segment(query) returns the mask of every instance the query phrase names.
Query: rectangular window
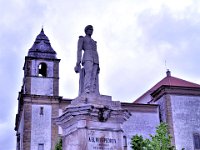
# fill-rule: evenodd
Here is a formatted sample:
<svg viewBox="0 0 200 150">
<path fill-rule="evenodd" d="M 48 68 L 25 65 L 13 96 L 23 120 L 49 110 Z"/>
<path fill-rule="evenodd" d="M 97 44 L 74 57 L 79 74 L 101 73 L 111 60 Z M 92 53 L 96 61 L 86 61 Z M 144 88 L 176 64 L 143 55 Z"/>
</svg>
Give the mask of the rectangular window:
<svg viewBox="0 0 200 150">
<path fill-rule="evenodd" d="M 123 136 L 123 142 L 124 150 L 127 150 L 127 137 L 125 136 Z"/>
<path fill-rule="evenodd" d="M 200 135 L 196 133 L 194 135 L 193 133 L 194 142 L 194 146 L 195 150 L 200 150 Z"/>
<path fill-rule="evenodd" d="M 44 113 L 44 107 L 40 107 L 40 115 L 43 115 Z"/>
<path fill-rule="evenodd" d="M 44 150 L 44 145 L 45 144 L 42 143 L 38 144 L 38 150 Z"/>
</svg>

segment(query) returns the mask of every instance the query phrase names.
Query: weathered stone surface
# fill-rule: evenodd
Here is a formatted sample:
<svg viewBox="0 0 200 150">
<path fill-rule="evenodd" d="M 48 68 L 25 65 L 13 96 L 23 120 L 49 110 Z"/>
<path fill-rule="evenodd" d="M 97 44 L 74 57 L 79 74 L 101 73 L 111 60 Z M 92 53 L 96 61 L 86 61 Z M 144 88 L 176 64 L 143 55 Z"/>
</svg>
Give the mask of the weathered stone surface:
<svg viewBox="0 0 200 150">
<path fill-rule="evenodd" d="M 159 124 L 160 123 L 159 114 L 159 106 L 157 105 L 142 104 L 138 104 L 122 103 L 122 108 L 124 109 L 128 109 L 131 114 L 132 114 L 130 118 L 125 122 L 122 125 L 124 133 L 124 136 L 126 136 L 127 142 L 127 150 L 132 150 L 131 145 L 131 139 L 135 134 L 141 135 L 145 138 L 150 138 L 150 134 L 154 135 L 156 130 L 156 128 Z"/>
<path fill-rule="evenodd" d="M 172 95 L 170 96 L 171 102 L 172 114 L 173 122 L 173 126 L 175 142 L 176 147 L 178 150 L 182 148 L 185 148 L 185 150 L 190 150 L 195 149 L 194 146 L 194 136 L 193 138 L 194 133 L 200 133 L 200 97 L 196 96 L 186 96 L 176 95 Z"/>
<path fill-rule="evenodd" d="M 81 106 L 86 104 L 90 104 L 103 106 L 113 109 L 121 109 L 121 103 L 118 101 L 112 101 L 112 97 L 110 96 L 103 95 L 89 94 L 81 94 L 81 95 L 73 100 L 72 101 L 70 106 Z"/>
<path fill-rule="evenodd" d="M 123 149 L 123 130 L 121 125 L 125 121 L 130 117 L 130 113 L 126 110 L 122 109 L 120 103 L 116 103 L 111 100 L 111 97 L 107 96 L 98 97 L 90 95 L 86 95 L 83 97 L 79 97 L 72 102 L 64 111 L 62 115 L 55 119 L 58 125 L 62 127 L 63 133 L 64 146 L 63 150 L 80 150 L 80 148 L 84 150 L 106 149 L 121 150 Z M 93 136 L 91 136 L 92 134 L 93 132 Z"/>
<path fill-rule="evenodd" d="M 81 95 L 83 93 L 91 93 L 99 95 L 99 86 L 98 75 L 100 70 L 99 65 L 99 57 L 97 52 L 97 48 L 96 41 L 94 41 L 91 37 L 93 33 L 93 26 L 89 25 L 85 27 L 85 36 L 80 36 L 78 42 L 77 56 L 77 60 L 76 65 L 74 69 L 76 73 L 80 73 L 79 90 L 79 95 Z M 83 56 L 82 55 L 82 51 L 84 51 Z M 81 63 L 83 67 L 81 70 Z"/>
<path fill-rule="evenodd" d="M 24 107 L 24 128 L 23 143 L 23 149 L 26 150 L 30 150 L 31 144 L 31 119 L 32 115 L 31 114 L 32 108 L 30 104 L 25 104 Z"/>
<path fill-rule="evenodd" d="M 68 137 L 64 136 L 63 141 L 63 147 L 65 147 L 65 150 L 105 150 L 123 150 L 123 145 L 122 136 L 123 136 L 122 132 L 113 132 L 109 131 L 95 130 L 82 129 L 78 130 L 69 135 Z"/>
<path fill-rule="evenodd" d="M 31 115 L 32 113 L 31 126 L 31 150 L 38 149 L 38 144 L 44 144 L 44 149 L 51 149 L 51 122 L 52 106 L 50 105 L 32 105 L 32 110 Z M 42 111 L 41 113 L 41 109 L 42 107 Z"/>
<path fill-rule="evenodd" d="M 43 30 L 43 28 L 38 36 L 37 36 L 35 41 L 32 47 L 29 49 L 28 56 L 38 58 L 48 58 L 52 59 L 56 58 L 56 53 L 51 46 L 51 44 L 48 38 L 45 34 Z"/>
<path fill-rule="evenodd" d="M 53 118 L 59 115 L 59 111 L 58 113 L 59 109 L 59 104 L 52 104 L 52 109 L 51 120 L 52 120 L 51 123 L 51 148 L 53 149 L 55 146 L 57 142 L 59 137 L 57 136 L 59 136 L 58 133 L 58 127 L 54 121 L 52 119 Z"/>
</svg>

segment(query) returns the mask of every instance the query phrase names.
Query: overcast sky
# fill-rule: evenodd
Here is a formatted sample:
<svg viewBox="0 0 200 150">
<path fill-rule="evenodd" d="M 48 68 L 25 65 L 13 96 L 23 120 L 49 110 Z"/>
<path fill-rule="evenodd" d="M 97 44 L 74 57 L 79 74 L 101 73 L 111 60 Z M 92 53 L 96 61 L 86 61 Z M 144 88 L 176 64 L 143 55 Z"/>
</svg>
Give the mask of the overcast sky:
<svg viewBox="0 0 200 150">
<path fill-rule="evenodd" d="M 84 35 L 84 27 L 89 24 L 94 25 L 93 39 L 97 40 L 98 51 L 100 59 L 100 94 L 113 96 L 113 100 L 119 100 L 125 102 L 132 102 L 159 81 L 166 76 L 166 69 L 170 69 L 172 76 L 178 77 L 193 82 L 200 84 L 200 69 L 199 65 L 200 51 L 200 0 L 97 0 L 4 0 L 0 0 L 0 81 L 1 84 L 0 89 L 1 93 L 0 102 L 0 150 L 15 150 L 15 134 L 14 130 L 15 116 L 17 112 L 17 97 L 22 85 L 24 59 L 35 40 L 36 37 L 40 32 L 43 25 L 44 31 L 49 38 L 52 46 L 57 53 L 57 58 L 61 59 L 60 66 L 60 96 L 67 98 L 75 98 L 78 93 L 78 75 L 73 71 L 76 61 L 76 51 L 78 36 Z"/>
</svg>

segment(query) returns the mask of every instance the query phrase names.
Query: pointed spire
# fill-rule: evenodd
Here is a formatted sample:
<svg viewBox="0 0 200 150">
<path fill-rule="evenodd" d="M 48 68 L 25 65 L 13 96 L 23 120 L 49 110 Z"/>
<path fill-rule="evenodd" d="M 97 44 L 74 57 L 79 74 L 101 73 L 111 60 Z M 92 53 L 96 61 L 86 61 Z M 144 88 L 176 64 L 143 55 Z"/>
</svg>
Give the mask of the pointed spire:
<svg viewBox="0 0 200 150">
<path fill-rule="evenodd" d="M 28 56 L 42 58 L 56 58 L 56 53 L 51 46 L 51 44 L 47 36 L 45 35 L 43 27 L 42 28 L 40 34 L 37 36 L 35 41 L 32 47 L 29 49 Z"/>
<path fill-rule="evenodd" d="M 44 35 L 43 25 L 40 33 L 43 33 Z"/>
</svg>

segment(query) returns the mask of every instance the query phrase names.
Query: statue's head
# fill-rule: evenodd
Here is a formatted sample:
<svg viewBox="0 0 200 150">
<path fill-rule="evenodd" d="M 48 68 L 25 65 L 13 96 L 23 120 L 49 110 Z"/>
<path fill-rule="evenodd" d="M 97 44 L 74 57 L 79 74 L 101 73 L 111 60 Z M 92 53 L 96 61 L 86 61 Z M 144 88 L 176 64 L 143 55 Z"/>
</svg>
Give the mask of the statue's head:
<svg viewBox="0 0 200 150">
<path fill-rule="evenodd" d="M 84 30 L 86 35 L 90 35 L 91 36 L 93 32 L 93 26 L 91 25 L 87 25 Z"/>
</svg>

